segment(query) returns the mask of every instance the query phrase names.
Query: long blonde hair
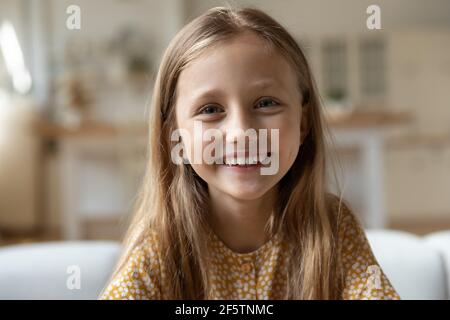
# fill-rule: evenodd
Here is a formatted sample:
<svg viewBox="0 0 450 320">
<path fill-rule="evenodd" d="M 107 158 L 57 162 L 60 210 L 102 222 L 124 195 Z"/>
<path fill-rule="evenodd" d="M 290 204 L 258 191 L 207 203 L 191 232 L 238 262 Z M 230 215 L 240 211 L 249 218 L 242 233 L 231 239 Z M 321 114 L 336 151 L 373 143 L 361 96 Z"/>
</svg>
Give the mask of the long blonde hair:
<svg viewBox="0 0 450 320">
<path fill-rule="evenodd" d="M 280 196 L 273 214 L 266 225 L 271 235 L 281 230 L 285 241 L 294 244 L 288 268 L 288 276 L 284 299 L 340 299 L 342 288 L 342 277 L 336 240 L 337 230 L 337 216 L 330 209 L 330 202 L 336 198 L 325 191 L 325 129 L 322 118 L 320 101 L 310 69 L 301 48 L 288 32 L 275 20 L 260 10 L 252 7 L 240 8 L 233 6 L 212 8 L 186 25 L 172 40 L 163 56 L 155 82 L 149 113 L 149 146 L 146 172 L 136 204 L 135 213 L 124 239 L 124 250 L 113 275 L 121 270 L 133 250 L 147 234 L 147 230 L 153 230 L 158 234 L 161 259 L 167 277 L 168 287 L 164 294 L 165 299 L 207 299 L 211 297 L 211 284 L 208 272 L 205 217 L 208 213 L 208 195 L 206 183 L 196 175 L 190 164 L 176 165 L 170 159 L 171 142 L 170 135 L 176 124 L 174 105 L 176 97 L 177 80 L 182 70 L 206 49 L 245 31 L 251 31 L 263 39 L 268 47 L 280 51 L 289 62 L 297 75 L 299 88 L 302 94 L 302 108 L 309 118 L 308 132 L 299 150 L 298 156 L 289 171 L 278 184 Z"/>
</svg>

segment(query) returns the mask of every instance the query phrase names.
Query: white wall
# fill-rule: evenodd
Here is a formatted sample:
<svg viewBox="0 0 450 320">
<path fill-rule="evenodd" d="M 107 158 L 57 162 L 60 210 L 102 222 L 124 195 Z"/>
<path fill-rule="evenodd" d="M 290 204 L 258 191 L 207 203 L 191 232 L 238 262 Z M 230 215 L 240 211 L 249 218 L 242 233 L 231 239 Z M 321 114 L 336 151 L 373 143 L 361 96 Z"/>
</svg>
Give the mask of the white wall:
<svg viewBox="0 0 450 320">
<path fill-rule="evenodd" d="M 390 108 L 397 110 L 410 110 L 415 118 L 413 123 L 406 130 L 412 138 L 410 143 L 393 143 L 386 157 L 387 175 L 387 194 L 389 211 L 394 219 L 409 218 L 417 220 L 428 218 L 450 220 L 450 53 L 450 29 L 435 28 L 426 30 L 406 30 L 391 33 L 389 37 L 389 88 Z"/>
</svg>

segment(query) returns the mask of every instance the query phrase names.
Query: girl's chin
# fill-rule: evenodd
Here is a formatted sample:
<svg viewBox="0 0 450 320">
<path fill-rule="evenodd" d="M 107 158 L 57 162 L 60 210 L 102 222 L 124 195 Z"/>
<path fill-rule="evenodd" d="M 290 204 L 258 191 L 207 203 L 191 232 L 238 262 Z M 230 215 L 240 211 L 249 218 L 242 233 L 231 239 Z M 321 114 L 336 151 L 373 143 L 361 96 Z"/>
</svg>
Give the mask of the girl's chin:
<svg viewBox="0 0 450 320">
<path fill-rule="evenodd" d="M 241 186 L 229 185 L 229 186 L 224 187 L 223 192 L 234 198 L 238 200 L 247 201 L 255 200 L 260 198 L 264 196 L 270 188 L 257 187 L 253 186 Z"/>
<path fill-rule="evenodd" d="M 275 183 L 276 185 L 275 176 L 260 175 L 260 167 L 256 168 L 231 168 L 228 167 L 224 168 L 220 168 L 219 181 L 221 181 L 221 185 L 220 190 L 236 199 L 247 200 L 254 200 L 260 198 L 269 191 Z"/>
</svg>

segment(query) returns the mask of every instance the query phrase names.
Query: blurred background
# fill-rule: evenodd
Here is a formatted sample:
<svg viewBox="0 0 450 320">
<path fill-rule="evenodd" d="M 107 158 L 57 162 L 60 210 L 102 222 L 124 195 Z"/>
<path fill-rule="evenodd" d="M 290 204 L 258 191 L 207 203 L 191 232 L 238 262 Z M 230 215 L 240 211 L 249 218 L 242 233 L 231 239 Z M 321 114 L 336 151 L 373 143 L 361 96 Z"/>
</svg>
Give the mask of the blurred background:
<svg viewBox="0 0 450 320">
<path fill-rule="evenodd" d="M 189 0 L 97 0 L 0 0 L 0 247 L 16 243 L 76 239 L 121 239 L 145 166 L 146 124 L 146 103 L 151 96 L 153 83 L 162 54 L 172 37 L 189 21 L 211 7 L 224 4 L 223 1 Z M 341 164 L 338 176 L 344 195 L 368 229 L 398 229 L 421 235 L 450 228 L 450 0 L 343 1 L 291 0 L 281 1 L 262 0 L 257 1 L 234 1 L 240 5 L 250 4 L 265 10 L 287 28 L 303 48 L 314 73 Z M 367 28 L 367 7 L 376 3 L 381 11 L 381 30 Z M 80 24 L 77 29 L 75 17 L 78 11 Z"/>
</svg>

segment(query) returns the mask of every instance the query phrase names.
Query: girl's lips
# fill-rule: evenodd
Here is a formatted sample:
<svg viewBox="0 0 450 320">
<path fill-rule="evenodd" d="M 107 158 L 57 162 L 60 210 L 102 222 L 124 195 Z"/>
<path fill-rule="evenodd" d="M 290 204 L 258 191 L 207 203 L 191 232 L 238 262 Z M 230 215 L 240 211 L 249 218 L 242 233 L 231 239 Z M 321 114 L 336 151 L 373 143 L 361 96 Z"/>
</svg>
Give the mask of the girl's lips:
<svg viewBox="0 0 450 320">
<path fill-rule="evenodd" d="M 263 165 L 259 163 L 255 164 L 249 165 L 231 165 L 221 164 L 220 166 L 228 170 L 230 170 L 236 172 L 251 172 L 260 168 L 264 166 Z"/>
<path fill-rule="evenodd" d="M 225 156 L 218 164 L 222 164 L 230 166 L 240 165 L 242 166 L 261 165 L 269 164 L 272 153 L 271 152 L 267 152 L 267 153 L 256 155 L 242 154 L 238 157 L 237 154 L 230 154 Z"/>
<path fill-rule="evenodd" d="M 256 163 L 251 164 L 251 162 L 247 164 L 237 164 L 236 162 L 216 164 L 223 168 L 232 171 L 230 172 L 243 173 L 248 173 L 256 171 L 263 167 L 266 167 L 270 165 L 270 157 L 272 156 L 272 152 L 268 152 L 268 153 L 264 155 L 264 157 L 259 156 L 255 161 L 257 161 Z M 262 157 L 263 161 L 259 161 Z M 265 163 L 268 159 L 269 163 Z"/>
</svg>

